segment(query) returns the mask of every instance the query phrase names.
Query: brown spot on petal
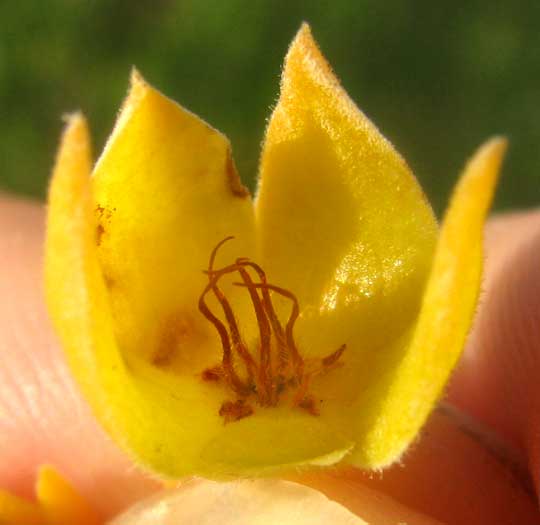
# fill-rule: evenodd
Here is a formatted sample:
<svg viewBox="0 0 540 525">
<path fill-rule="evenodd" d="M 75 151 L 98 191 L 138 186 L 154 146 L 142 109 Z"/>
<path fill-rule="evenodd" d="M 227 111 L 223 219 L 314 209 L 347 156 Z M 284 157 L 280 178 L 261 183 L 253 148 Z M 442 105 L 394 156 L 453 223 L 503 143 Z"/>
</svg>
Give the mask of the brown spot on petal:
<svg viewBox="0 0 540 525">
<path fill-rule="evenodd" d="M 250 194 L 248 188 L 243 185 L 240 178 L 233 160 L 230 148 L 227 153 L 225 168 L 226 173 L 228 182 L 231 190 L 234 195 L 241 198 L 247 198 Z"/>
<path fill-rule="evenodd" d="M 173 314 L 163 322 L 156 351 L 151 358 L 151 363 L 159 367 L 165 367 L 169 366 L 176 355 L 179 348 L 182 342 L 190 333 L 190 322 L 183 316 L 179 314 Z"/>
<path fill-rule="evenodd" d="M 106 287 L 109 291 L 115 287 L 116 285 L 116 280 L 109 274 L 105 272 L 103 272 L 103 277 L 104 283 Z"/>
<path fill-rule="evenodd" d="M 109 209 L 109 208 L 102 206 L 98 204 L 95 209 L 96 214 L 98 223 L 96 227 L 96 245 L 99 246 L 102 244 L 103 237 L 107 230 L 106 229 L 105 224 L 110 224 L 111 219 L 114 212 L 116 208 Z"/>
<path fill-rule="evenodd" d="M 104 226 L 100 223 L 99 223 L 96 228 L 96 245 L 99 246 L 101 245 L 102 239 L 105 232 L 105 230 Z"/>
</svg>

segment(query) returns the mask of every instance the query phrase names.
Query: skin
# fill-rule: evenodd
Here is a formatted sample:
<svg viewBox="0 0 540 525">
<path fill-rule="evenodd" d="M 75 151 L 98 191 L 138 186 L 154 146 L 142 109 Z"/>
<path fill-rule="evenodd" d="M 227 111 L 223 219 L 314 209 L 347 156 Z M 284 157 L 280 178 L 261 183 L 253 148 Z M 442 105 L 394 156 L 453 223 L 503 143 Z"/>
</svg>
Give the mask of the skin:
<svg viewBox="0 0 540 525">
<path fill-rule="evenodd" d="M 367 474 L 351 469 L 300 475 L 290 478 L 317 488 L 375 525 L 400 521 L 421 524 L 468 524 L 539 523 L 538 497 L 540 487 L 540 342 L 540 212 L 523 212 L 491 219 L 486 232 L 486 272 L 484 289 L 475 325 L 463 358 L 451 381 L 447 397 L 461 412 L 438 408 L 428 423 L 421 437 L 400 463 L 381 474 Z M 42 251 L 44 231 L 44 206 L 0 195 L 0 447 L 0 486 L 31 499 L 37 466 L 46 463 L 56 466 L 107 520 L 136 501 L 159 490 L 163 485 L 137 469 L 97 425 L 71 378 L 46 313 L 42 297 Z M 463 413 L 472 414 L 473 420 L 466 418 Z"/>
</svg>

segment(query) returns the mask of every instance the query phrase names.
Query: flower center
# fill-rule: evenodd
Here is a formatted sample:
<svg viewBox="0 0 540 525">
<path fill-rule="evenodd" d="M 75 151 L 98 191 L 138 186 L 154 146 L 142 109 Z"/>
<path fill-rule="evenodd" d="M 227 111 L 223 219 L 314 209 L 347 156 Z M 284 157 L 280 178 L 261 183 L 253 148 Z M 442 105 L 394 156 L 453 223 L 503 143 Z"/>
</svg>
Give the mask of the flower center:
<svg viewBox="0 0 540 525">
<path fill-rule="evenodd" d="M 298 301 L 292 292 L 267 282 L 266 274 L 260 266 L 246 258 L 237 258 L 234 263 L 218 269 L 213 268 L 218 248 L 234 237 L 226 237 L 214 248 L 210 256 L 208 268 L 205 272 L 208 277 L 208 282 L 199 299 L 199 310 L 216 329 L 221 341 L 223 352 L 221 363 L 202 372 L 202 380 L 209 382 L 220 382 L 233 392 L 235 399 L 225 401 L 219 411 L 226 424 L 254 414 L 253 401 L 261 407 L 275 407 L 283 400 L 288 400 L 292 406 L 303 410 L 314 416 L 319 415 L 319 403 L 309 391 L 312 379 L 339 364 L 339 360 L 346 348 L 345 344 L 324 358 L 305 360 L 298 349 L 294 337 L 294 327 L 300 312 Z M 247 290 L 254 310 L 259 332 L 259 341 L 255 352 L 250 351 L 240 334 L 238 323 L 230 303 L 219 285 L 221 278 L 236 273 L 242 281 L 233 284 Z M 292 310 L 284 326 L 279 319 L 272 301 L 273 293 L 291 301 Z M 223 310 L 225 323 L 211 311 L 206 301 L 206 296 L 212 292 Z M 238 363 L 244 369 L 242 375 L 238 369 Z"/>
</svg>

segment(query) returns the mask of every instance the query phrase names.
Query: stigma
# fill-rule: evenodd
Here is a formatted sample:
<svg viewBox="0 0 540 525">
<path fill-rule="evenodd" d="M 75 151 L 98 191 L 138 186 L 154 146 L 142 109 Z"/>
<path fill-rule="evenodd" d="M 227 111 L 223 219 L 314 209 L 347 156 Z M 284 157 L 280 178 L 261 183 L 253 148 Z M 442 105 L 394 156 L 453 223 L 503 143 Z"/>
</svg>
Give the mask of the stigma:
<svg viewBox="0 0 540 525">
<path fill-rule="evenodd" d="M 214 265 L 217 252 L 222 245 L 234 237 L 230 236 L 219 242 L 210 254 L 208 267 L 204 272 L 209 280 L 200 296 L 198 306 L 201 313 L 215 328 L 219 336 L 223 352 L 221 362 L 215 366 L 204 370 L 201 375 L 202 380 L 223 385 L 232 397 L 222 403 L 219 412 L 225 423 L 237 421 L 253 414 L 256 407 L 274 407 L 284 403 L 317 417 L 320 412 L 320 401 L 310 391 L 311 382 L 317 376 L 340 364 L 340 359 L 346 348 L 345 343 L 324 358 L 304 360 L 295 342 L 294 333 L 295 324 L 300 314 L 300 307 L 296 297 L 291 291 L 268 282 L 266 274 L 260 265 L 246 258 L 237 258 L 234 263 L 216 269 Z M 240 280 L 232 284 L 246 289 L 255 314 L 259 335 L 255 348 L 249 348 L 240 333 L 238 320 L 228 299 L 220 286 L 221 280 L 227 276 L 237 276 Z M 276 295 L 290 302 L 291 308 L 288 319 L 283 323 L 277 315 L 273 300 Z M 218 317 L 209 307 L 206 299 L 209 294 L 213 294 L 222 311 L 222 317 Z"/>
</svg>

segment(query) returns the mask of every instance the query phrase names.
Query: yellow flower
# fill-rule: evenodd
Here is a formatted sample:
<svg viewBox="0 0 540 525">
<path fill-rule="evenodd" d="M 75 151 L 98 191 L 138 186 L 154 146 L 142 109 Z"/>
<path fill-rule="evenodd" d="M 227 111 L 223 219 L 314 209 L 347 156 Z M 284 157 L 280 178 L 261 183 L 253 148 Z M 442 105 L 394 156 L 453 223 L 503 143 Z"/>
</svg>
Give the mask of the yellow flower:
<svg viewBox="0 0 540 525">
<path fill-rule="evenodd" d="M 14 495 L 9 492 L 0 490 L 0 524 L 36 525 L 99 525 L 102 521 L 97 515 L 87 501 L 81 497 L 75 489 L 53 468 L 48 466 L 44 466 L 39 469 L 35 490 L 36 494 L 36 502 L 32 502 Z"/>
<path fill-rule="evenodd" d="M 504 139 L 489 140 L 468 164 L 439 231 L 431 209 L 405 162 L 343 91 L 304 24 L 289 49 L 282 76 L 281 95 L 268 125 L 262 152 L 258 193 L 254 203 L 239 181 L 226 137 L 149 86 L 137 73 L 114 130 L 91 175 L 90 147 L 84 118 L 72 115 L 61 145 L 51 187 L 46 254 L 47 302 L 74 374 L 100 421 L 115 439 L 140 464 L 166 477 L 196 474 L 212 478 L 266 475 L 293 468 L 344 463 L 374 470 L 398 459 L 426 420 L 460 354 L 475 308 L 482 266 L 482 228 L 505 147 Z"/>
</svg>

